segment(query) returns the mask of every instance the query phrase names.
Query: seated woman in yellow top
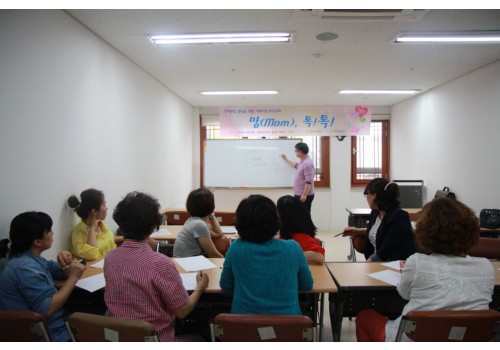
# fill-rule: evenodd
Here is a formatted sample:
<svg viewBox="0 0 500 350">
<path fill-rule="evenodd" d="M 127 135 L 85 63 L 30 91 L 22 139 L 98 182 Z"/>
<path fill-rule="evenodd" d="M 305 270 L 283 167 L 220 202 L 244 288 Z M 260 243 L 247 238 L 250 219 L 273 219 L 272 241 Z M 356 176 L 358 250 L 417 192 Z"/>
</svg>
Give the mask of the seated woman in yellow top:
<svg viewBox="0 0 500 350">
<path fill-rule="evenodd" d="M 77 256 L 86 260 L 93 260 L 105 256 L 107 252 L 114 248 L 123 241 L 123 237 L 115 236 L 103 221 L 106 217 L 107 213 L 107 208 L 105 198 L 103 192 L 95 189 L 87 189 L 80 194 L 80 201 L 74 194 L 68 198 L 68 205 L 75 210 L 77 214 L 82 220 L 71 230 L 71 245 L 70 249 L 73 255 Z"/>
</svg>

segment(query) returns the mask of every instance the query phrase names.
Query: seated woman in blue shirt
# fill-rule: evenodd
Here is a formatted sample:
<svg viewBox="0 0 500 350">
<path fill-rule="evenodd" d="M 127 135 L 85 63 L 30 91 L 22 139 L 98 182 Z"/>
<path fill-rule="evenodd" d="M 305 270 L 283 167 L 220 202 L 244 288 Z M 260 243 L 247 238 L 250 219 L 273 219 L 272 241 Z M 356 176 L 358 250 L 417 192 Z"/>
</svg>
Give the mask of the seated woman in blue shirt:
<svg viewBox="0 0 500 350">
<path fill-rule="evenodd" d="M 236 211 L 236 228 L 240 237 L 230 245 L 224 263 L 219 286 L 227 293 L 233 293 L 231 313 L 252 314 L 277 314 L 300 315 L 301 311 L 299 305 L 298 292 L 312 290 L 313 280 L 307 261 L 299 244 L 293 240 L 282 240 L 273 238 L 279 230 L 279 223 L 276 206 L 272 200 L 261 195 L 252 195 L 241 201 Z"/>
<path fill-rule="evenodd" d="M 76 283 L 83 273 L 85 266 L 77 262 L 69 251 L 62 251 L 57 256 L 57 262 L 46 260 L 40 256 L 43 251 L 50 249 L 53 241 L 52 220 L 46 213 L 33 211 L 20 214 L 12 220 L 10 230 L 10 239 L 11 243 L 9 258 L 0 276 L 0 310 L 30 310 L 44 315 L 47 319 L 48 332 L 52 341 L 69 341 L 70 337 L 65 326 L 64 320 L 68 315 L 62 308 L 69 297 Z M 62 279 L 67 278 L 62 288 L 58 291 L 54 284 L 54 279 Z M 67 269 L 61 269 L 69 265 Z"/>
</svg>

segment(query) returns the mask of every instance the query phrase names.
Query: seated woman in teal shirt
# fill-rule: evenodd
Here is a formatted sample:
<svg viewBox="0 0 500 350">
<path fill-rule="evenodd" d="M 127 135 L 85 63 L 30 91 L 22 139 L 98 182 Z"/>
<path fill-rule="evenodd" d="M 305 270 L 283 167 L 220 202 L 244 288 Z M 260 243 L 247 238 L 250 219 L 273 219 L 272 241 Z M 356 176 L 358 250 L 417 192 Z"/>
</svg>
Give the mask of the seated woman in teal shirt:
<svg viewBox="0 0 500 350">
<path fill-rule="evenodd" d="M 9 258 L 0 276 L 0 310 L 30 310 L 41 314 L 47 318 L 48 332 L 52 341 L 69 341 L 70 337 L 64 322 L 68 314 L 64 311 L 63 307 L 84 270 L 85 266 L 77 262 L 68 251 L 62 251 L 57 256 L 57 261 L 48 261 L 40 256 L 43 251 L 50 249 L 53 241 L 52 220 L 45 212 L 27 212 L 18 215 L 12 221 L 10 231 L 10 249 Z M 58 290 L 54 284 L 54 278 L 58 279 L 67 278 L 62 288 Z M 61 269 L 69 265 L 67 269 Z"/>
<path fill-rule="evenodd" d="M 298 297 L 299 291 L 307 291 L 313 288 L 313 279 L 307 262 L 303 252 L 298 243 L 292 240 L 285 240 L 273 239 L 279 228 L 279 223 L 276 206 L 273 201 L 263 195 L 252 195 L 241 201 L 236 211 L 236 228 L 240 237 L 231 244 L 225 259 L 220 281 L 220 286 L 225 292 L 233 293 L 231 313 L 250 314 L 276 314 L 297 315 L 301 314 Z"/>
</svg>

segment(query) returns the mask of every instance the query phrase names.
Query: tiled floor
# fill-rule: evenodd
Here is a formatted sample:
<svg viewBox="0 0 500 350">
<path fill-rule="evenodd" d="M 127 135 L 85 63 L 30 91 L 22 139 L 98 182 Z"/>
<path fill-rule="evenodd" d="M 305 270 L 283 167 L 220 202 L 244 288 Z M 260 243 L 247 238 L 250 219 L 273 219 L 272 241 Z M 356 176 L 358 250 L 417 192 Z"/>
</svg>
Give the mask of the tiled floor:
<svg viewBox="0 0 500 350">
<path fill-rule="evenodd" d="M 349 249 L 350 245 L 349 238 L 340 236 L 335 237 L 335 235 L 341 231 L 335 232 L 323 231 L 319 230 L 317 236 L 317 237 L 325 242 L 325 258 L 327 262 L 335 262 L 348 261 Z M 355 324 L 354 320 L 349 320 L 348 318 L 344 318 L 342 325 L 341 342 L 356 342 L 355 329 Z M 329 315 L 328 303 L 325 303 L 324 327 L 322 341 L 328 342 L 333 340 Z M 358 253 L 356 254 L 357 261 L 365 261 L 365 257 Z"/>
</svg>

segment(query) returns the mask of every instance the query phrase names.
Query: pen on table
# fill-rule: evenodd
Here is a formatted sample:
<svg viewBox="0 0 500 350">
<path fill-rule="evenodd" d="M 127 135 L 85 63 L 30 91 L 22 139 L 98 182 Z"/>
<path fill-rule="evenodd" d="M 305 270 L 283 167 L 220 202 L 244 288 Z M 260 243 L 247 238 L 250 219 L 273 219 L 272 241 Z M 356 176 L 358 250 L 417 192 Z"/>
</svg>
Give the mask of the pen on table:
<svg viewBox="0 0 500 350">
<path fill-rule="evenodd" d="M 61 268 L 61 270 L 65 270 L 71 266 L 71 264 L 67 265 L 65 267 Z M 84 262 L 84 259 L 81 259 L 75 262 L 82 263 Z"/>
</svg>

